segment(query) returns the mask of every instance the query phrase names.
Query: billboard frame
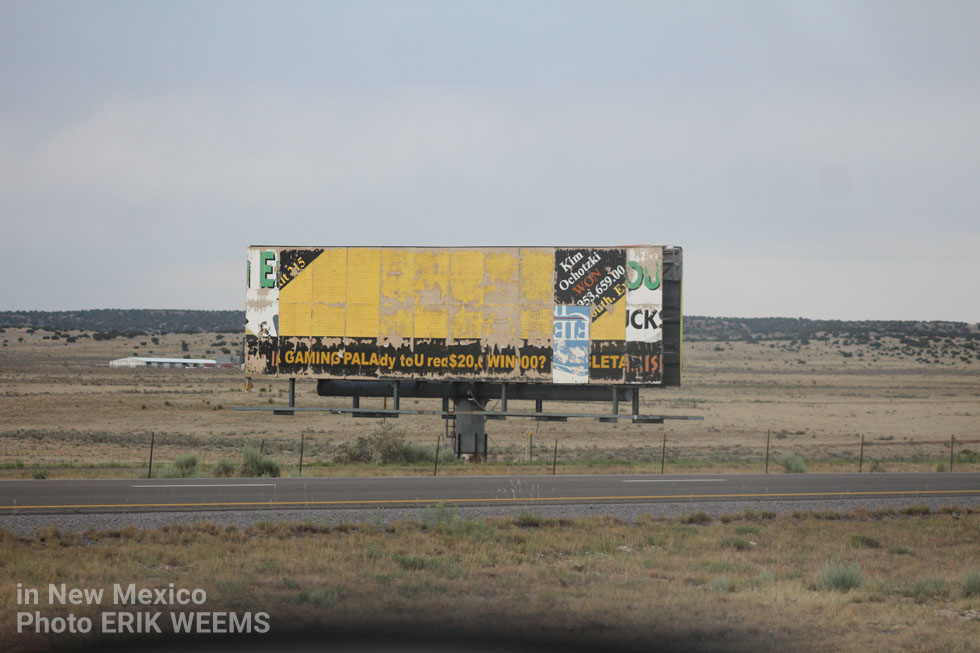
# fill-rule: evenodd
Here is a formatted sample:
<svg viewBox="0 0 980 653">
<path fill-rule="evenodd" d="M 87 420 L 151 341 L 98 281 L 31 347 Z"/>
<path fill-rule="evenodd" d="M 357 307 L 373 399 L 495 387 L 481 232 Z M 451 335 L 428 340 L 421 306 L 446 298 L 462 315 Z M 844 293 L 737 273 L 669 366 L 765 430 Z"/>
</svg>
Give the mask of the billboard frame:
<svg viewBox="0 0 980 653">
<path fill-rule="evenodd" d="M 456 454 L 486 455 L 486 419 L 528 418 L 543 421 L 565 422 L 569 419 L 596 419 L 602 422 L 630 421 L 639 424 L 662 424 L 667 420 L 703 420 L 701 416 L 641 414 L 639 408 L 640 389 L 673 387 L 680 386 L 682 367 L 682 248 L 666 246 L 658 249 L 663 253 L 659 281 L 663 301 L 659 313 L 661 334 L 660 381 L 655 383 L 559 383 L 538 379 L 444 379 L 421 376 L 414 378 L 380 378 L 372 379 L 280 373 L 278 361 L 275 374 L 261 374 L 258 378 L 286 378 L 289 382 L 289 403 L 283 406 L 238 406 L 231 410 L 272 412 L 278 415 L 292 415 L 298 412 L 320 412 L 375 418 L 396 418 L 402 415 L 430 415 L 453 421 Z M 317 381 L 317 395 L 325 397 L 351 397 L 351 408 L 295 406 L 295 387 L 297 378 Z M 545 402 L 609 402 L 610 413 L 585 413 L 543 410 Z M 430 398 L 442 400 L 442 410 L 403 410 L 399 401 L 403 398 Z M 640 248 L 649 246 L 624 246 L 597 248 L 553 248 L 556 250 L 579 252 Z M 508 401 L 534 401 L 535 411 L 513 411 L 508 409 Z M 385 398 L 385 408 L 361 408 L 361 397 Z M 261 284 L 278 298 L 279 286 Z M 498 410 L 485 410 L 490 400 L 498 402 Z M 286 283 L 296 278 L 298 271 L 287 272 Z M 250 387 L 251 378 L 246 365 L 246 388 Z M 620 403 L 628 403 L 629 411 L 621 411 Z M 269 260 L 260 260 L 259 264 L 268 268 Z M 639 284 L 640 278 L 636 275 L 631 282 Z M 288 248 L 272 246 L 268 249 L 284 250 Z M 279 279 L 283 273 L 276 269 L 275 276 Z M 429 250 L 462 248 L 419 248 Z M 388 408 L 388 399 L 392 399 L 392 408 Z M 246 348 L 251 346 L 246 335 Z M 325 248 L 305 248 L 321 251 Z M 629 315 L 625 322 L 629 330 Z"/>
</svg>

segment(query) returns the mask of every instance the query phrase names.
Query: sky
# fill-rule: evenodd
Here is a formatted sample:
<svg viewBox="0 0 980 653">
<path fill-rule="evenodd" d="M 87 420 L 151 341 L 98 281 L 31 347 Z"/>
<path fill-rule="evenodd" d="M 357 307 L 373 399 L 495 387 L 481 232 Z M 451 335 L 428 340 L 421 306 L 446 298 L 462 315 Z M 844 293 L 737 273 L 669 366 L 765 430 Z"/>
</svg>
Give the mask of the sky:
<svg viewBox="0 0 980 653">
<path fill-rule="evenodd" d="M 247 245 L 681 245 L 684 249 L 684 312 L 716 316 L 980 321 L 980 2 L 883 0 L 595 2 L 526 0 L 397 2 L 83 1 L 0 0 L 0 231 L 6 279 L 0 286 L 0 310 L 115 308 L 243 309 L 245 252 Z"/>
</svg>

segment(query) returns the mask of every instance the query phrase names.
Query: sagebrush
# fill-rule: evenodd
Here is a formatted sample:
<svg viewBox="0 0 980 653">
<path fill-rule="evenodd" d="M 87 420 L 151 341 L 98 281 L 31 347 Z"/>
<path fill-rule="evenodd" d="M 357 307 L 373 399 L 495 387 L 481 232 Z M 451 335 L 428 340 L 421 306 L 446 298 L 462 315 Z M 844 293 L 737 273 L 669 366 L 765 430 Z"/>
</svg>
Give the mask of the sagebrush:
<svg viewBox="0 0 980 653">
<path fill-rule="evenodd" d="M 280 476 L 281 471 L 281 467 L 278 462 L 263 454 L 257 449 L 247 445 L 243 450 L 243 455 L 242 476 L 249 477 L 260 477 L 265 476 L 276 477 Z"/>
<path fill-rule="evenodd" d="M 352 441 L 339 444 L 334 460 L 340 463 L 410 464 L 435 462 L 436 452 L 434 447 L 406 441 L 404 432 L 389 423 L 367 435 L 359 436 Z M 448 447 L 439 451 L 440 462 L 450 462 L 455 459 L 449 447 Z"/>
</svg>

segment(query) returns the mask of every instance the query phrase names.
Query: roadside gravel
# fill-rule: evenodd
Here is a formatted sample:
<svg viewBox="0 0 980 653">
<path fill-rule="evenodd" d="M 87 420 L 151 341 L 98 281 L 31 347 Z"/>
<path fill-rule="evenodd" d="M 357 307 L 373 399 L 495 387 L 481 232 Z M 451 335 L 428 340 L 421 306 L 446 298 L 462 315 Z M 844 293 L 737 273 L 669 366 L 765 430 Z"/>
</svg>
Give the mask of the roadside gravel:
<svg viewBox="0 0 980 653">
<path fill-rule="evenodd" d="M 431 520 L 435 509 L 425 508 L 270 509 L 242 511 L 237 510 L 160 512 L 0 515 L 0 528 L 18 536 L 32 537 L 39 528 L 53 526 L 65 531 L 104 530 L 116 529 L 131 525 L 141 529 L 152 529 L 168 525 L 208 522 L 245 528 L 264 521 L 310 522 L 331 524 L 348 523 L 386 524 L 402 520 L 425 520 L 428 515 Z M 934 510 L 951 505 L 980 509 L 980 497 L 898 498 L 864 498 L 825 500 L 681 501 L 646 503 L 564 504 L 558 505 L 456 506 L 457 513 L 462 519 L 514 516 L 524 512 L 551 518 L 569 518 L 609 516 L 631 524 L 644 515 L 671 517 L 703 511 L 715 517 L 751 510 L 788 514 L 798 511 L 835 511 L 846 512 L 859 508 L 875 509 L 888 507 L 896 509 L 912 505 L 922 505 Z"/>
</svg>

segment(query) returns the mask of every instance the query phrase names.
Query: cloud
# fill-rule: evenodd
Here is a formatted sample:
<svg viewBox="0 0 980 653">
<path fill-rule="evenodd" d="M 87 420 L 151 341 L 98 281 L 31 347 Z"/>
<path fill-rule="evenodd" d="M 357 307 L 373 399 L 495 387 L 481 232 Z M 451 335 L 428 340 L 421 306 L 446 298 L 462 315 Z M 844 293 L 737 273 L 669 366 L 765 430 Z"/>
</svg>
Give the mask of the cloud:
<svg viewBox="0 0 980 653">
<path fill-rule="evenodd" d="M 68 300 L 90 307 L 115 298 L 152 305 L 239 307 L 240 262 L 247 244 L 681 244 L 688 250 L 687 307 L 689 312 L 830 317 L 863 309 L 862 318 L 904 313 L 919 318 L 969 316 L 970 280 L 977 278 L 975 208 L 980 202 L 976 153 L 980 140 L 980 94 L 957 86 L 920 98 L 890 91 L 812 95 L 775 89 L 664 96 L 651 89 L 625 86 L 536 93 L 526 88 L 405 86 L 338 93 L 253 90 L 231 97 L 212 91 L 150 96 L 116 96 L 50 131 L 22 135 L 15 120 L 0 129 L 0 207 L 9 218 L 0 229 L 6 241 L 19 243 L 12 260 L 21 267 L 43 257 L 46 269 L 0 295 L 4 307 L 56 306 Z M 940 250 L 948 268 L 942 291 L 909 273 L 909 258 Z M 780 278 L 723 278 L 723 262 L 750 265 L 781 270 Z M 915 292 L 895 293 L 896 276 Z M 135 277 L 146 281 L 139 293 L 127 289 Z M 829 277 L 837 284 L 836 294 L 822 292 Z M 130 272 L 119 276 L 118 260 L 126 261 Z M 189 276 L 173 271 L 203 269 Z"/>
<path fill-rule="evenodd" d="M 685 256 L 684 309 L 686 314 L 743 317 L 775 316 L 851 320 L 877 319 L 888 320 L 945 320 L 980 322 L 980 287 L 965 280 L 980 274 L 980 267 L 975 261 L 947 259 L 921 252 L 896 260 L 824 258 L 797 259 L 761 256 L 747 256 L 724 258 L 689 254 Z"/>
</svg>

